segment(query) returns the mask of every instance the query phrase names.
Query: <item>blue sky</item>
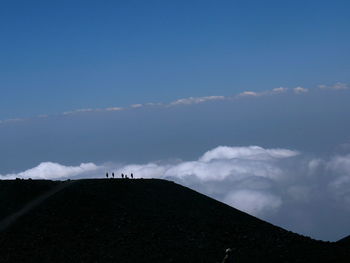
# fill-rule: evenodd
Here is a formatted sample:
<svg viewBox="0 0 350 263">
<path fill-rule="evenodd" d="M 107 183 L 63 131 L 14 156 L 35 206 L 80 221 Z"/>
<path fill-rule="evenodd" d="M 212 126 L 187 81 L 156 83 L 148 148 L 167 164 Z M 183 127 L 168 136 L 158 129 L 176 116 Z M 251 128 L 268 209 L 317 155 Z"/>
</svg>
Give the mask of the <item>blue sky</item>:
<svg viewBox="0 0 350 263">
<path fill-rule="evenodd" d="M 58 1 L 0 1 L 0 179 L 27 178 L 61 179 L 72 178 L 100 177 L 110 170 L 117 174 L 133 172 L 136 177 L 170 179 L 287 229 L 324 240 L 335 240 L 350 234 L 350 121 L 350 34 L 349 1 Z"/>
<path fill-rule="evenodd" d="M 0 11 L 1 52 L 0 67 L 0 119 L 35 116 L 40 114 L 57 113 L 82 108 L 120 106 L 136 103 L 157 102 L 168 102 L 182 97 L 220 95 L 230 95 L 246 90 L 265 90 L 282 86 L 291 87 L 300 86 L 313 87 L 320 84 L 331 84 L 335 82 L 349 82 L 350 41 L 348 29 L 350 25 L 347 11 L 349 7 L 348 1 L 166 1 L 63 1 L 57 3 L 42 1 L 2 1 Z"/>
</svg>

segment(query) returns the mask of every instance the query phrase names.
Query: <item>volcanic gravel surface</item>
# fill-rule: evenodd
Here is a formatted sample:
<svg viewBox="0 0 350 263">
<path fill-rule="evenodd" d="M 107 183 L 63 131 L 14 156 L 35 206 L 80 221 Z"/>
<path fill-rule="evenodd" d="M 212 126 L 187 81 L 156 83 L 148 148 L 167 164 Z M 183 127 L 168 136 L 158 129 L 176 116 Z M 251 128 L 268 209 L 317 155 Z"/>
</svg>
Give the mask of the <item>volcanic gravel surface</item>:
<svg viewBox="0 0 350 263">
<path fill-rule="evenodd" d="M 58 192 L 50 196 L 17 220 L 0 234 L 0 262 L 85 262 L 126 262 L 221 262 L 226 248 L 230 247 L 233 251 L 234 262 L 350 262 L 350 254 L 347 242 L 334 243 L 317 241 L 310 238 L 293 233 L 272 225 L 187 188 L 169 181 L 152 179 L 92 179 L 74 181 Z M 47 190 L 56 186 L 59 182 L 51 182 Z M 22 183 L 35 184 L 35 180 L 31 182 L 25 181 Z M 1 198 L 7 198 L 4 193 Z"/>
</svg>

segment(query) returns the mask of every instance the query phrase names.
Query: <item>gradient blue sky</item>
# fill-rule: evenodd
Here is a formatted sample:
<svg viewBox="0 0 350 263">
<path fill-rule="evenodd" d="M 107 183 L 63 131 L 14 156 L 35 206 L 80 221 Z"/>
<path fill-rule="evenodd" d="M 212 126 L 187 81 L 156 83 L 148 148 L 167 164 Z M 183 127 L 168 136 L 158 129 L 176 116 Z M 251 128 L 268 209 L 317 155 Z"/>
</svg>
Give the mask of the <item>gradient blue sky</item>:
<svg viewBox="0 0 350 263">
<path fill-rule="evenodd" d="M 135 103 L 156 102 L 168 102 L 179 98 L 192 96 L 231 95 L 246 90 L 258 91 L 284 86 L 302 86 L 311 87 L 321 84 L 331 84 L 335 82 L 349 82 L 350 56 L 349 15 L 350 1 L 114 1 L 29 1 L 3 0 L 0 6 L 0 91 L 0 119 L 14 118 L 56 113 L 81 108 L 94 108 L 114 106 L 123 106 Z"/>
</svg>

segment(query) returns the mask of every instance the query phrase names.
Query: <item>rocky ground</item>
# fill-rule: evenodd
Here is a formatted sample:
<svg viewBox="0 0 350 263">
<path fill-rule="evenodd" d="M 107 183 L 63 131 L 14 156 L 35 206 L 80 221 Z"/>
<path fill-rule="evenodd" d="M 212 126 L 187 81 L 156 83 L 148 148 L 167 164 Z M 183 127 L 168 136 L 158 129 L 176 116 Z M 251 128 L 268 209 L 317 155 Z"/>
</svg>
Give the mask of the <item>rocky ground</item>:
<svg viewBox="0 0 350 263">
<path fill-rule="evenodd" d="M 53 188 L 62 183 L 63 182 L 58 181 L 40 180 L 24 180 L 19 179 L 15 180 L 0 180 L 0 220 L 9 215 L 17 211 L 21 208 L 27 203 L 46 192 Z"/>
<path fill-rule="evenodd" d="M 182 186 L 164 180 L 97 179 L 95 180 L 78 180 L 51 196 L 17 220 L 0 234 L 0 262 L 149 262 L 221 262 L 226 248 L 231 247 L 236 262 L 350 262 L 350 255 L 348 243 L 333 243 L 317 241 L 279 228 Z M 27 195 L 27 199 L 33 198 L 41 192 L 36 190 L 35 181 L 26 181 L 36 194 Z M 48 190 L 60 183 L 47 181 Z M 2 198 L 1 209 L 6 205 Z M 6 194 L 2 193 L 1 197 L 6 198 Z"/>
</svg>

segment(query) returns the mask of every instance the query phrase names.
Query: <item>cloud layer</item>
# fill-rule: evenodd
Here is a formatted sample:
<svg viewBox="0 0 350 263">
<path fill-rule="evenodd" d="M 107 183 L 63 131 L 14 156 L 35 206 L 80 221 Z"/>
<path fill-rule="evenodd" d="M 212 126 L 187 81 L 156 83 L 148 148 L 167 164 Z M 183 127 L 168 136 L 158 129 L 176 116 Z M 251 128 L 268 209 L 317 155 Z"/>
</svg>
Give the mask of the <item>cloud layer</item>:
<svg viewBox="0 0 350 263">
<path fill-rule="evenodd" d="M 70 178 L 78 176 L 85 176 L 99 169 L 99 167 L 92 163 L 83 163 L 78 166 L 65 166 L 57 163 L 49 162 L 41 162 L 38 166 L 19 173 L 15 173 L 4 175 L 0 175 L 0 179 L 9 179 L 22 178 L 26 179 L 30 178 L 35 179 L 55 179 Z"/>
<path fill-rule="evenodd" d="M 291 94 L 301 95 L 307 93 L 313 89 L 306 88 L 299 86 L 294 88 L 289 88 L 283 87 L 275 88 L 258 92 L 256 91 L 244 91 L 240 93 L 235 95 L 223 96 L 219 95 L 196 97 L 181 98 L 171 102 L 167 103 L 160 102 L 156 103 L 133 104 L 129 106 L 125 107 L 114 106 L 103 108 L 85 108 L 66 111 L 62 113 L 56 115 L 61 115 L 65 116 L 88 113 L 99 112 L 118 112 L 127 110 L 140 108 L 147 107 L 164 107 L 164 108 L 180 106 L 197 104 L 204 103 L 212 101 L 224 101 L 222 100 L 230 101 L 243 98 L 269 96 L 277 95 L 287 93 L 292 90 Z M 348 90 L 349 88 L 348 84 L 340 82 L 336 82 L 335 84 L 331 85 L 318 85 L 318 89 L 325 90 L 331 90 L 335 91 L 340 90 Z M 8 119 L 0 120 L 0 124 L 22 121 L 27 120 L 23 118 L 15 118 L 13 119 Z M 51 116 L 46 114 L 42 114 L 36 117 L 39 118 L 46 118 Z"/>
</svg>

